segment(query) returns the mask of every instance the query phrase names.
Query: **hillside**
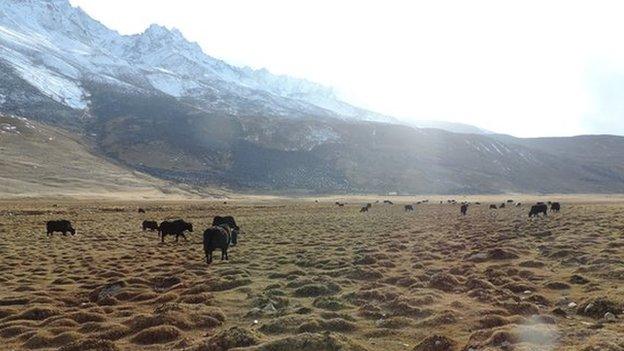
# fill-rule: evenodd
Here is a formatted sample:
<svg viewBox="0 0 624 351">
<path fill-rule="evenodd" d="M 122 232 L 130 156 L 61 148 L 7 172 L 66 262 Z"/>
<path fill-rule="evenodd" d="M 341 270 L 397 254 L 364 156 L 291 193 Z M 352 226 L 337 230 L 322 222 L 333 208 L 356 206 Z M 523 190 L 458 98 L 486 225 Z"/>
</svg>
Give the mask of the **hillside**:
<svg viewBox="0 0 624 351">
<path fill-rule="evenodd" d="M 7 196 L 47 196 L 56 194 L 90 196 L 113 196 L 121 194 L 133 194 L 139 197 L 150 197 L 181 194 L 190 195 L 169 185 L 165 182 L 135 171 L 128 170 L 101 157 L 91 154 L 86 147 L 70 134 L 27 119 L 12 116 L 0 115 L 0 184 L 0 194 Z"/>
<path fill-rule="evenodd" d="M 538 140 L 471 134 L 457 134 L 434 129 L 418 129 L 394 124 L 353 122 L 331 119 L 276 119 L 264 117 L 241 117 L 210 114 L 164 96 L 129 96 L 109 90 L 99 90 L 92 96 L 98 107 L 92 111 L 98 116 L 99 145 L 106 154 L 131 166 L 163 178 L 196 184 L 218 184 L 241 190 L 335 192 L 467 193 L 532 192 L 536 193 L 611 192 L 624 192 L 624 182 L 620 146 L 624 137 L 585 137 L 574 140 L 578 149 L 549 147 Z M 613 151 L 596 153 L 591 160 L 580 151 L 587 149 L 584 145 Z"/>
<path fill-rule="evenodd" d="M 195 43 L 187 41 L 181 32 L 154 25 L 137 35 L 122 35 L 104 26 L 65 0 L 8 0 L 0 3 L 0 113 L 22 116 L 42 123 L 39 128 L 64 134 L 89 145 L 89 157 L 83 157 L 85 170 L 81 188 L 90 189 L 88 173 L 94 169 L 93 163 L 102 163 L 101 188 L 116 186 L 108 178 L 111 173 L 122 172 L 131 186 L 144 182 L 129 169 L 181 185 L 228 188 L 233 191 L 303 193 L 495 193 L 514 192 L 537 193 L 624 193 L 624 138 L 612 136 L 584 136 L 572 138 L 521 139 L 494 134 L 469 126 L 455 123 L 423 122 L 416 127 L 402 124 L 393 118 L 353 106 L 339 99 L 330 88 L 309 81 L 231 65 L 208 55 Z M 24 165 L 34 153 L 22 153 L 21 139 L 11 136 L 1 146 L 14 151 L 13 158 L 4 159 L 1 171 L 11 175 L 13 183 L 26 179 L 50 188 L 45 174 L 29 174 Z M 32 144 L 45 158 L 60 176 L 54 186 L 62 187 L 64 177 L 75 178 L 80 172 L 63 173 L 66 153 L 57 154 L 59 147 L 43 144 Z M 80 144 L 71 145 L 82 156 L 86 149 L 77 149 Z"/>
</svg>

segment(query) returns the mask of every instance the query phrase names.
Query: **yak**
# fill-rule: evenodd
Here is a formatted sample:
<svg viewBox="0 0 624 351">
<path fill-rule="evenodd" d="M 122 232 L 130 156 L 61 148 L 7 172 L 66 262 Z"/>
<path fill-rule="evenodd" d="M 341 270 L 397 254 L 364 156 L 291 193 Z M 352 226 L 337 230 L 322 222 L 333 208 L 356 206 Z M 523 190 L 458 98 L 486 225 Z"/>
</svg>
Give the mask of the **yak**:
<svg viewBox="0 0 624 351">
<path fill-rule="evenodd" d="M 465 216 L 467 212 L 468 206 L 468 204 L 462 204 L 460 210 L 461 214 Z"/>
<path fill-rule="evenodd" d="M 49 236 L 53 234 L 55 232 L 60 232 L 64 235 L 67 235 L 68 232 L 75 236 L 75 230 L 72 226 L 71 222 L 67 220 L 51 220 L 53 221 L 49 221 L 46 223 L 47 235 Z"/>
<path fill-rule="evenodd" d="M 240 231 L 240 227 L 236 223 L 234 217 L 230 216 L 215 216 L 213 219 L 212 226 L 220 226 L 225 225 L 229 226 L 230 232 L 230 244 L 234 247 L 237 243 L 237 239 Z"/>
<path fill-rule="evenodd" d="M 161 237 L 161 242 L 164 242 L 165 235 L 175 235 L 177 243 L 180 235 L 186 240 L 188 240 L 184 234 L 185 231 L 193 232 L 193 228 L 192 223 L 185 222 L 184 220 L 179 219 L 174 221 L 164 221 L 160 224 L 159 229 L 159 234 Z"/>
<path fill-rule="evenodd" d="M 534 216 L 538 217 L 540 213 L 543 213 L 545 217 L 547 214 L 548 209 L 547 205 L 542 203 L 538 203 L 538 204 L 532 206 L 530 211 L 529 214 L 529 218 L 533 217 Z"/>
<path fill-rule="evenodd" d="M 229 260 L 227 251 L 229 247 L 230 241 L 230 227 L 226 224 L 222 224 L 224 225 L 213 226 L 205 230 L 203 234 L 203 245 L 207 264 L 211 264 L 213 257 L 213 252 L 216 248 L 221 250 L 221 260 Z"/>
<path fill-rule="evenodd" d="M 158 231 L 159 229 L 158 223 L 155 221 L 144 220 L 142 223 L 143 232 L 144 231 L 148 229 L 152 231 Z"/>
</svg>

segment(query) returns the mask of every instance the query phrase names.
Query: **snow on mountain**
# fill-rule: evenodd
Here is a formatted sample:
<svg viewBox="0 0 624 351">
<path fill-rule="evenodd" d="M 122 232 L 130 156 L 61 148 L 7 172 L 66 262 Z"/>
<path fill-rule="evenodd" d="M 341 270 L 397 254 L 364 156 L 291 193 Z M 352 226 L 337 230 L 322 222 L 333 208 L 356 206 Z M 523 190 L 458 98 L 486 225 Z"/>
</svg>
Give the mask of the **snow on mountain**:
<svg viewBox="0 0 624 351">
<path fill-rule="evenodd" d="M 139 90 L 154 89 L 177 98 L 210 96 L 209 104 L 236 96 L 243 101 L 254 101 L 270 111 L 276 111 L 284 115 L 294 115 L 293 110 L 312 115 L 322 115 L 319 110 L 328 110 L 335 118 L 393 122 L 391 118 L 358 108 L 341 101 L 331 88 L 305 80 L 271 73 L 264 69 L 257 70 L 236 67 L 205 54 L 198 44 L 187 41 L 178 30 L 152 25 L 140 34 L 124 36 L 106 27 L 90 17 L 79 8 L 72 7 L 68 0 L 2 0 L 0 4 L 0 60 L 4 60 L 24 79 L 50 98 L 75 109 L 88 108 L 89 94 L 82 85 L 86 81 L 104 82 Z"/>
</svg>

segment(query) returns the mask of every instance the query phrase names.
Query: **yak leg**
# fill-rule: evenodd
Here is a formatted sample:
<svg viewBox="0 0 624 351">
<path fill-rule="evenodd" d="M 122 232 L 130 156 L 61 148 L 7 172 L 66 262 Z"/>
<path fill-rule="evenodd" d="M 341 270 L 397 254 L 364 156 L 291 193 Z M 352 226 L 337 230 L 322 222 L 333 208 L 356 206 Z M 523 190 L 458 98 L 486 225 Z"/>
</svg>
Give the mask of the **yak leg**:
<svg viewBox="0 0 624 351">
<path fill-rule="evenodd" d="M 230 238 L 231 244 L 233 246 L 234 246 L 238 243 L 237 242 L 238 231 L 234 231 L 236 232 L 233 232 Z"/>
</svg>

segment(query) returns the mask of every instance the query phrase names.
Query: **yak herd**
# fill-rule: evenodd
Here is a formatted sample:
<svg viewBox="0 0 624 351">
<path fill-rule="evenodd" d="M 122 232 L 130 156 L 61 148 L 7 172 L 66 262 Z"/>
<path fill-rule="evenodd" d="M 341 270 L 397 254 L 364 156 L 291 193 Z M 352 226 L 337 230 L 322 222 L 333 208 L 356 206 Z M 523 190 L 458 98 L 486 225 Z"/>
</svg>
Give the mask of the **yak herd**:
<svg viewBox="0 0 624 351">
<path fill-rule="evenodd" d="M 206 263 L 211 264 L 214 250 L 221 250 L 221 260 L 228 260 L 228 247 L 237 245 L 240 228 L 232 216 L 214 216 L 212 226 L 205 230 L 203 234 L 203 246 L 206 259 Z M 159 224 L 155 221 L 145 219 L 142 223 L 142 230 L 157 231 L 163 243 L 166 235 L 174 236 L 177 243 L 180 236 L 186 240 L 185 232 L 193 232 L 193 224 L 180 219 L 169 221 L 163 221 Z M 47 236 L 51 236 L 55 232 L 59 232 L 66 236 L 69 233 L 75 236 L 76 232 L 69 220 L 51 220 L 46 223 Z M 138 213 L 146 213 L 145 209 L 139 208 Z"/>
<path fill-rule="evenodd" d="M 542 202 L 538 202 L 534 205 L 531 206 L 529 213 L 529 218 L 533 217 L 537 217 L 541 214 L 547 217 L 548 209 L 548 205 L 550 205 L 550 212 L 559 212 L 561 208 L 560 203 L 556 202 L 550 202 L 549 200 L 548 204 Z M 502 209 L 514 204 L 514 200 L 508 200 L 499 205 L 493 204 L 489 204 L 489 209 L 493 210 Z M 468 209 L 470 203 L 466 202 L 461 202 L 460 212 L 463 216 L 467 215 Z M 360 209 L 360 212 L 368 212 L 372 207 L 372 203 L 368 203 Z M 408 204 L 404 206 L 404 212 L 410 212 L 414 211 L 414 205 Z M 447 200 L 446 203 L 451 204 L 457 204 L 457 200 Z M 418 205 L 429 202 L 429 199 L 415 203 Z M 340 207 L 344 207 L 345 203 L 336 202 L 334 203 Z M 389 200 L 384 200 L 383 203 L 392 205 L 393 203 Z M 515 203 L 515 207 L 522 207 L 522 203 Z M 475 202 L 474 205 L 480 205 L 480 202 Z M 444 203 L 444 201 L 440 201 L 440 205 Z"/>
<path fill-rule="evenodd" d="M 203 234 L 203 246 L 207 264 L 210 264 L 213 259 L 213 250 L 221 250 L 221 260 L 228 260 L 228 248 L 237 244 L 240 228 L 232 216 L 214 216 L 212 226 L 206 229 Z M 144 220 L 142 223 L 142 230 L 158 231 L 162 243 L 167 235 L 174 236 L 177 243 L 180 236 L 186 240 L 185 232 L 193 232 L 193 224 L 180 219 L 170 221 L 166 220 L 159 223 L 152 220 Z M 46 223 L 47 236 L 51 236 L 55 232 L 59 232 L 66 236 L 69 233 L 75 236 L 76 231 L 69 220 L 51 220 Z M 529 217 L 539 217 L 540 213 L 546 217 L 550 206 L 550 212 L 559 212 L 561 208 L 560 202 L 548 202 L 548 204 L 542 202 L 538 202 L 530 207 Z M 499 206 L 492 204 L 488 207 L 493 210 L 507 207 L 506 204 L 513 204 L 514 200 L 509 200 Z M 466 216 L 470 204 L 466 202 L 462 202 L 460 209 L 461 215 Z M 368 203 L 360 209 L 360 212 L 368 212 L 372 207 L 372 203 Z M 404 205 L 404 209 L 407 213 L 415 210 L 412 204 Z M 344 207 L 345 203 L 336 202 L 335 204 L 340 207 Z M 452 204 L 457 204 L 456 200 L 448 200 L 447 203 Z M 139 208 L 138 213 L 146 213 L 145 209 Z M 392 205 L 392 201 L 386 200 L 382 203 Z M 521 207 L 522 203 L 516 203 L 515 207 Z M 427 200 L 416 203 L 419 204 L 429 202 Z M 477 201 L 475 205 L 481 205 Z"/>
</svg>

